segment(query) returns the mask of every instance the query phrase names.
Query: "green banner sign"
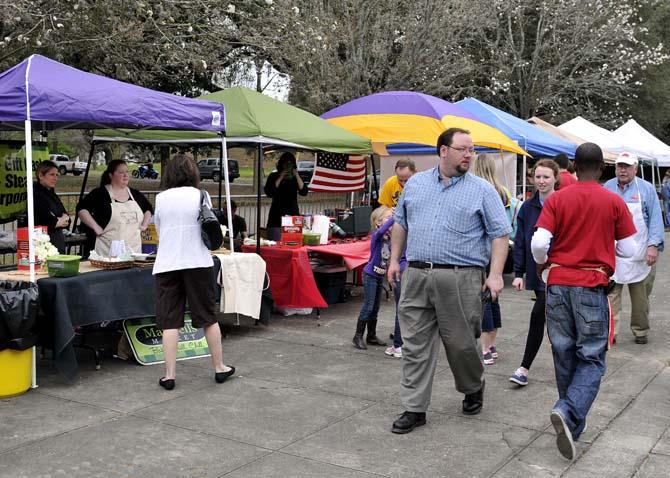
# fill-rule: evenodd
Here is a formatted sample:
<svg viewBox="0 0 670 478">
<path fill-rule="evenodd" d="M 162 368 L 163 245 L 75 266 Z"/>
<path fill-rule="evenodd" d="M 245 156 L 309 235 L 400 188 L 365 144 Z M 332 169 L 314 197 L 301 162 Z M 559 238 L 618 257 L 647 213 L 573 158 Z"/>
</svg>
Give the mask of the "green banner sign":
<svg viewBox="0 0 670 478">
<path fill-rule="evenodd" d="M 155 317 L 145 317 L 147 318 L 130 319 L 124 320 L 123 327 L 137 361 L 143 365 L 150 365 L 164 362 L 162 342 L 162 330 L 155 325 Z M 183 360 L 206 356 L 210 355 L 203 328 L 196 329 L 192 326 L 190 316 L 186 313 L 183 327 L 179 329 L 179 338 L 177 356 L 177 360 Z"/>
<path fill-rule="evenodd" d="M 12 221 L 17 215 L 26 212 L 27 198 L 27 181 L 25 165 L 25 143 L 18 141 L 0 141 L 0 222 Z M 46 144 L 33 145 L 33 172 L 40 162 L 49 158 L 48 148 Z M 36 180 L 33 173 L 33 180 Z"/>
</svg>

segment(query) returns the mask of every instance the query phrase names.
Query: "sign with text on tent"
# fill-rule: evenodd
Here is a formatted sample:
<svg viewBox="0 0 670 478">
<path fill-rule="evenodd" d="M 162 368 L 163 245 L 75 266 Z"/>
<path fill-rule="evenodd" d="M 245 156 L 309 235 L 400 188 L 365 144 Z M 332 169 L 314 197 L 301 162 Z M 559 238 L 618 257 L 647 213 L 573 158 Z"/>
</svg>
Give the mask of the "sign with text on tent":
<svg viewBox="0 0 670 478">
<path fill-rule="evenodd" d="M 8 222 L 14 220 L 17 215 L 25 212 L 27 207 L 27 183 L 25 167 L 25 143 L 21 141 L 0 141 L 0 222 Z M 40 144 L 33 144 L 33 173 L 40 162 L 49 158 L 47 146 L 44 142 Z M 36 180 L 34 173 L 32 178 Z"/>
<path fill-rule="evenodd" d="M 123 323 L 123 327 L 136 360 L 143 365 L 149 365 L 163 363 L 164 359 L 162 343 L 162 330 L 155 324 L 155 317 L 144 317 L 146 318 L 126 319 Z M 194 358 L 210 356 L 203 328 L 192 327 L 190 315 L 185 314 L 183 327 L 179 329 L 179 339 L 177 353 L 177 360 L 185 360 Z"/>
</svg>

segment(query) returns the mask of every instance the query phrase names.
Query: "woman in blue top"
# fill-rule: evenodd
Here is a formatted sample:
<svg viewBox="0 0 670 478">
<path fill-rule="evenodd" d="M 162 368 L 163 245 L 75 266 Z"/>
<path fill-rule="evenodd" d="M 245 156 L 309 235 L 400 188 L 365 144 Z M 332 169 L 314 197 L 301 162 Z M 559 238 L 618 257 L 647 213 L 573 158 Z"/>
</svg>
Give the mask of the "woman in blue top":
<svg viewBox="0 0 670 478">
<path fill-rule="evenodd" d="M 517 217 L 517 233 L 515 237 L 514 258 L 514 266 L 515 278 L 512 284 L 517 291 L 524 289 L 534 291 L 536 300 L 531 313 L 529 329 L 523 359 L 520 366 L 508 380 L 524 387 L 528 382 L 528 372 L 543 340 L 545 323 L 546 285 L 537 274 L 536 265 L 531 252 L 531 240 L 545 200 L 552 194 L 559 185 L 560 177 L 559 167 L 553 160 L 543 159 L 536 163 L 533 170 L 533 174 L 536 191 L 533 196 L 522 204 Z"/>
<path fill-rule="evenodd" d="M 383 346 L 387 345 L 376 336 L 376 326 L 384 280 L 391 251 L 390 238 L 390 230 L 394 222 L 392 209 L 385 206 L 381 206 L 374 210 L 371 216 L 371 224 L 373 231 L 370 247 L 370 259 L 363 272 L 364 301 L 358 318 L 355 335 L 352 341 L 355 348 L 364 350 L 368 348 L 365 344 Z M 362 340 L 367 325 L 367 333 L 366 341 Z M 398 327 L 396 327 L 397 340 L 400 340 Z M 401 261 L 401 269 L 405 266 L 406 262 Z M 399 283 L 395 287 L 399 289 Z"/>
</svg>

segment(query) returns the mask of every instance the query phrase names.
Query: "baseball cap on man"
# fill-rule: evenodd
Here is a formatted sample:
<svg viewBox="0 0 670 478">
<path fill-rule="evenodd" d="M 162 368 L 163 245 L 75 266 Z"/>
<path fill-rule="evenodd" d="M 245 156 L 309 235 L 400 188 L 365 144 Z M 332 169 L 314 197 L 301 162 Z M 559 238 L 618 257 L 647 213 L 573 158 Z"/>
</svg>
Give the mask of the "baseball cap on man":
<svg viewBox="0 0 670 478">
<path fill-rule="evenodd" d="M 637 165 L 638 164 L 638 160 L 637 156 L 631 153 L 625 152 L 621 152 L 623 153 L 620 153 L 615 161 L 615 165 L 616 164 Z"/>
</svg>

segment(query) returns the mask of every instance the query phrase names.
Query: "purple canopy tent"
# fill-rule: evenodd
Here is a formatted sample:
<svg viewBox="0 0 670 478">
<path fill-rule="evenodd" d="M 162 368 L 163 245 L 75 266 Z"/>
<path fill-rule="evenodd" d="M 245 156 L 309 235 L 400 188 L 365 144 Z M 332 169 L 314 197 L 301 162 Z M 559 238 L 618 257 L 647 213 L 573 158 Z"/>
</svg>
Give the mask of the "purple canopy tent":
<svg viewBox="0 0 670 478">
<path fill-rule="evenodd" d="M 192 99 L 155 91 L 97 75 L 84 72 L 39 55 L 33 55 L 0 75 L 0 130 L 24 130 L 28 205 L 30 280 L 35 281 L 34 247 L 32 238 L 34 230 L 32 160 L 32 127 L 41 131 L 61 129 L 129 128 L 138 129 L 176 129 L 214 131 L 222 135 L 222 155 L 226 154 L 225 121 L 224 105 L 220 103 Z M 222 160 L 225 170 L 226 196 L 230 195 L 226 160 Z M 89 168 L 94 148 L 92 143 L 89 158 Z M 33 363 L 33 386 L 35 386 L 35 363 Z M 229 222 L 233 216 L 228 209 Z M 84 184 L 88 174 L 87 168 Z"/>
</svg>

